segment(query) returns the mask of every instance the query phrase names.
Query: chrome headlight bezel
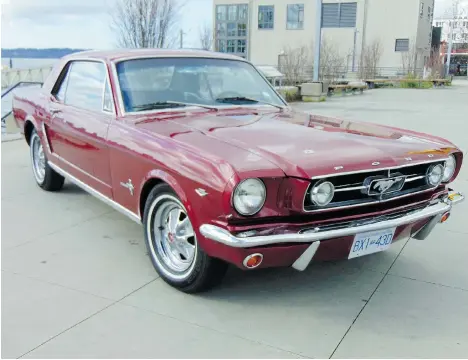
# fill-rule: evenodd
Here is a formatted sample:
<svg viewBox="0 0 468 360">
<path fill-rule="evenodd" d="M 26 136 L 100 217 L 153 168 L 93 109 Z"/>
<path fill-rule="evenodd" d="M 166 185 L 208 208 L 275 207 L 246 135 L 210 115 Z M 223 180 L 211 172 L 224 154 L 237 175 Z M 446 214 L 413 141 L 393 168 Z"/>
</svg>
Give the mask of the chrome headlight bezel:
<svg viewBox="0 0 468 360">
<path fill-rule="evenodd" d="M 448 183 L 452 179 L 457 167 L 457 162 L 455 157 L 453 154 L 449 154 L 449 159 L 445 162 L 445 166 L 444 173 L 442 180 L 443 183 Z"/>
<path fill-rule="evenodd" d="M 426 176 L 426 180 L 427 184 L 433 187 L 435 187 L 439 186 L 442 182 L 443 177 L 445 169 L 445 167 L 444 166 L 440 164 L 435 164 L 437 165 L 432 165 L 427 169 Z M 437 168 L 441 170 L 438 170 L 440 174 L 440 178 L 437 182 L 431 181 L 431 176 Z"/>
<path fill-rule="evenodd" d="M 252 216 L 260 212 L 264 205 L 266 200 L 267 194 L 266 186 L 262 180 L 257 178 L 248 178 L 239 182 L 234 189 L 232 193 L 231 204 L 235 211 L 239 214 L 243 216 Z M 245 187 L 248 183 L 252 183 L 256 184 L 262 195 L 261 201 L 251 211 L 247 211 L 241 208 L 240 203 L 242 202 L 240 193 L 242 190 L 247 191 Z"/>
<path fill-rule="evenodd" d="M 310 199 L 315 206 L 324 207 L 328 205 L 333 199 L 335 194 L 335 189 L 334 184 L 329 181 L 325 180 L 317 183 L 313 186 L 310 192 Z M 327 201 L 322 203 L 318 201 L 318 194 L 321 188 L 325 187 L 328 186 L 331 190 L 330 194 L 331 194 Z"/>
</svg>

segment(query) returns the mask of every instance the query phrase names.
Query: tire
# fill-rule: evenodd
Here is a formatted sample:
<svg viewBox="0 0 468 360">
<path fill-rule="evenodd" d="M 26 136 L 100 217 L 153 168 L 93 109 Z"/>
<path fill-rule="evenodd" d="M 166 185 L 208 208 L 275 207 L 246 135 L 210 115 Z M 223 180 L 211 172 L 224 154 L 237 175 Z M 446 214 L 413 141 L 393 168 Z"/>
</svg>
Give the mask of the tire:
<svg viewBox="0 0 468 360">
<path fill-rule="evenodd" d="M 156 271 L 166 283 L 186 293 L 194 293 L 206 291 L 220 284 L 227 270 L 228 265 L 221 260 L 208 256 L 198 244 L 195 233 L 185 208 L 176 194 L 169 185 L 164 183 L 155 186 L 149 194 L 145 204 L 143 223 L 145 235 L 145 240 L 150 258 Z"/>
<path fill-rule="evenodd" d="M 30 154 L 33 173 L 35 179 L 38 186 L 47 191 L 56 191 L 60 190 L 63 186 L 65 178 L 59 174 L 53 169 L 52 169 L 48 163 L 46 154 L 43 150 L 43 148 L 41 140 L 35 129 L 33 129 L 30 139 Z"/>
</svg>

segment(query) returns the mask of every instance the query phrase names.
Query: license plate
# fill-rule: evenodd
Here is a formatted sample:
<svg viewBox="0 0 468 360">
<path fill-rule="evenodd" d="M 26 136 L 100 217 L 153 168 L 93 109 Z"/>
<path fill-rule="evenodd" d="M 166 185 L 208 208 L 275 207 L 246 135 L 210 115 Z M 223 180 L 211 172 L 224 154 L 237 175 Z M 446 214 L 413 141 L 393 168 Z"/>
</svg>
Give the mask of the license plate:
<svg viewBox="0 0 468 360">
<path fill-rule="evenodd" d="M 351 247 L 348 259 L 362 256 L 386 250 L 391 245 L 396 228 L 387 229 L 363 233 L 357 234 Z"/>
</svg>

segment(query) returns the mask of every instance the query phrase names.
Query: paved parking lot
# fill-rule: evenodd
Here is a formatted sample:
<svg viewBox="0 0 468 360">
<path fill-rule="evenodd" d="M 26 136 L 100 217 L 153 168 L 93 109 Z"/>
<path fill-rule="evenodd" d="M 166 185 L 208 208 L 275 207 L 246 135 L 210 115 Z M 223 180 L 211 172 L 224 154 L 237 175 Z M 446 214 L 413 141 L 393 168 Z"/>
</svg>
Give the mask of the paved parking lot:
<svg viewBox="0 0 468 360">
<path fill-rule="evenodd" d="M 314 264 L 302 273 L 290 269 L 268 270 L 247 273 L 234 269 L 230 271 L 221 288 L 203 295 L 191 296 L 177 292 L 158 279 L 145 253 L 142 230 L 139 226 L 69 183 L 61 193 L 43 193 L 34 183 L 29 164 L 28 146 L 22 141 L 2 142 L 2 218 L 1 222 L 2 258 L 2 358 L 91 358 L 112 357 L 153 358 L 157 357 L 264 358 L 336 357 L 341 358 L 462 358 L 468 355 L 468 202 L 462 203 L 447 223 L 438 227 L 428 240 L 401 242 L 384 253 L 342 262 Z M 452 88 L 425 90 L 373 90 L 364 94 L 332 99 L 322 104 L 301 104 L 296 106 L 321 114 L 369 121 L 429 132 L 451 139 L 465 151 L 468 147 L 468 81 L 456 83 Z M 468 194 L 468 163 L 453 187 Z"/>
</svg>

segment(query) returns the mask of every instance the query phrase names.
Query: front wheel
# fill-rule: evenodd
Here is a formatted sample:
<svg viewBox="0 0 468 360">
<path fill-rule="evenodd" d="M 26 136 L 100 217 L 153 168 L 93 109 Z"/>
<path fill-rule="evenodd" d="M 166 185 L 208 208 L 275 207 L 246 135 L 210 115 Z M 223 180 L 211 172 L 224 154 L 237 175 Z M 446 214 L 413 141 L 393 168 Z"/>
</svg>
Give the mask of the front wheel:
<svg viewBox="0 0 468 360">
<path fill-rule="evenodd" d="M 47 191 L 56 191 L 60 190 L 63 186 L 65 178 L 59 174 L 53 169 L 52 169 L 48 163 L 47 157 L 44 151 L 42 143 L 40 138 L 35 129 L 32 132 L 30 139 L 30 154 L 32 166 L 33 173 L 37 184 L 43 189 Z"/>
<path fill-rule="evenodd" d="M 199 246 L 192 224 L 185 208 L 171 187 L 166 184 L 159 184 L 153 188 L 146 201 L 143 221 L 145 232 L 145 238 L 149 255 L 156 270 L 165 282 L 182 291 L 189 293 L 194 293 L 207 290 L 219 284 L 226 273 L 227 264 L 221 260 L 209 257 Z"/>
</svg>

